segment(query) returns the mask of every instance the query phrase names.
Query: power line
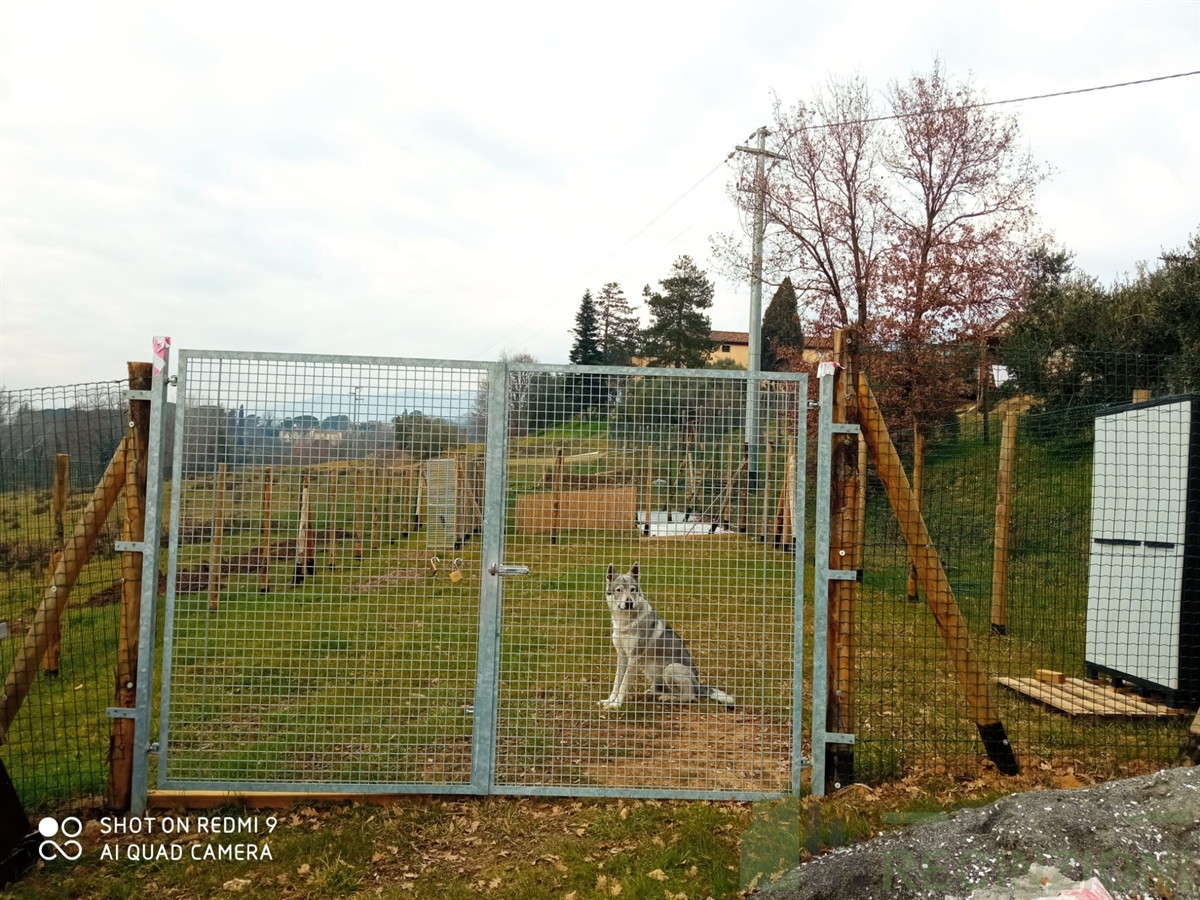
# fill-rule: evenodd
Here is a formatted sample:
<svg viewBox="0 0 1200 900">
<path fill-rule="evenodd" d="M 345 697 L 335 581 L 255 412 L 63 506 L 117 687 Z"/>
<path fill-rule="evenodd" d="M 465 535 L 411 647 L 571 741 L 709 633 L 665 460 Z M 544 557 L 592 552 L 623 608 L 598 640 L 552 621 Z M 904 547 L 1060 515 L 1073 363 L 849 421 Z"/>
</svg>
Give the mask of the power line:
<svg viewBox="0 0 1200 900">
<path fill-rule="evenodd" d="M 671 210 L 712 176 L 733 155 L 732 152 L 663 209 L 640 229 L 605 258 L 583 273 L 576 281 L 582 281 L 612 259 L 649 229 Z M 498 344 L 506 340 L 531 320 L 559 301 L 552 298 L 536 310 L 518 322 L 506 332 L 502 334 L 477 351 L 477 355 L 481 355 Z"/>
<path fill-rule="evenodd" d="M 934 111 L 935 114 L 996 106 L 1075 95 L 1141 85 L 1200 75 L 1200 70 L 1189 71 L 1128 81 L 993 101 L 986 101 L 942 108 Z M 576 281 L 581 281 L 612 259 L 648 230 L 672 209 L 705 182 L 737 152 L 732 151 L 605 258 L 584 272 Z M 814 130 L 903 119 L 926 114 L 923 110 L 909 113 L 893 114 L 832 123 L 816 124 L 807 126 L 802 130 Z M 531 320 L 559 301 L 554 297 L 476 352 L 480 356 L 516 333 Z"/>
<path fill-rule="evenodd" d="M 977 103 L 946 107 L 932 111 L 935 114 L 995 106 L 1060 97 L 1146 84 L 1191 76 L 1200 75 L 1200 70 L 1196 70 L 1123 82 L 993 101 L 982 101 Z M 902 119 L 929 114 L 921 110 L 913 112 L 878 116 L 862 119 L 806 126 L 803 130 L 814 130 Z"/>
</svg>

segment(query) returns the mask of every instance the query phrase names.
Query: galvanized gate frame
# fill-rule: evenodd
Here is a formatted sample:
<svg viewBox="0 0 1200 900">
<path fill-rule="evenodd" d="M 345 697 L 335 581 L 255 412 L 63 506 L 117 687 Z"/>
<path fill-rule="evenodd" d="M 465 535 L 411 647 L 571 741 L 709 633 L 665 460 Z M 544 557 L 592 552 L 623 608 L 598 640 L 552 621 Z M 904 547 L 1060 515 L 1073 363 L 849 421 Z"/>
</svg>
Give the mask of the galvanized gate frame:
<svg viewBox="0 0 1200 900">
<path fill-rule="evenodd" d="M 129 399 L 150 400 L 150 414 L 146 498 L 143 539 L 139 542 L 116 542 L 115 550 L 142 553 L 142 572 L 135 705 L 133 709 L 108 708 L 109 717 L 131 716 L 135 721 L 131 797 L 131 812 L 136 815 L 144 813 L 147 804 L 149 755 L 157 751 L 157 744 L 151 743 L 152 703 L 157 627 L 156 617 L 159 576 L 160 539 L 164 473 L 163 459 L 165 446 L 167 389 L 172 380 L 169 375 L 169 344 L 162 349 L 162 361 L 152 375 L 151 388 L 147 392 L 128 390 L 124 392 Z"/>
<path fill-rule="evenodd" d="M 745 799 L 756 799 L 779 794 L 719 791 L 673 791 L 593 787 L 551 788 L 497 786 L 494 777 L 503 577 L 522 573 L 504 560 L 509 397 L 507 389 L 488 392 L 482 561 L 470 784 L 354 786 L 359 790 L 393 793 L 490 793 Z M 178 473 L 181 459 L 187 356 L 205 351 L 181 351 L 179 377 L 169 377 L 166 365 L 154 376 L 149 398 L 152 405 L 147 489 L 146 540 L 133 548 L 144 553 L 136 709 L 131 711 L 136 722 L 131 811 L 138 815 L 146 810 L 149 784 L 149 754 L 159 754 L 159 784 L 166 781 L 166 763 L 171 623 L 168 617 L 163 647 L 160 743 L 151 741 L 159 551 L 164 484 L 163 458 L 168 383 L 179 385 L 175 456 Z M 271 353 L 220 352 L 219 356 L 414 366 L 455 366 L 486 370 L 490 385 L 506 385 L 513 371 L 636 376 L 649 375 L 759 381 L 768 374 L 723 370 L 692 370 L 467 362 L 463 361 Z M 792 691 L 791 792 L 799 795 L 802 770 L 811 763 L 802 753 L 803 709 L 803 663 L 807 416 L 799 415 L 797 424 L 795 494 L 795 554 Z M 815 628 L 824 633 L 829 578 L 845 577 L 828 570 L 830 467 L 830 443 L 832 432 L 856 430 L 856 426 L 832 426 L 832 375 L 821 378 L 817 492 Z M 825 733 L 825 642 L 816 640 L 814 658 L 813 747 L 813 790 L 822 792 L 824 744 L 831 740 L 853 741 L 853 736 Z M 770 379 L 796 382 L 801 398 L 807 397 L 807 373 L 769 373 Z M 173 539 L 179 528 L 179 502 L 171 507 L 170 525 Z M 175 553 L 168 557 L 168 592 L 175 580 Z M 317 790 L 346 790 L 344 786 L 318 786 Z M 172 490 L 179 493 L 178 476 Z"/>
<path fill-rule="evenodd" d="M 827 643 L 829 586 L 832 580 L 857 580 L 857 571 L 830 568 L 832 472 L 832 442 L 835 434 L 860 434 L 858 424 L 833 423 L 834 389 L 835 375 L 822 364 L 818 380 L 819 384 L 815 528 L 814 539 L 814 635 L 812 693 L 811 753 L 811 788 L 814 796 L 824 796 L 826 776 L 826 745 L 832 743 L 854 745 L 854 734 L 827 731 L 828 649 Z"/>
</svg>

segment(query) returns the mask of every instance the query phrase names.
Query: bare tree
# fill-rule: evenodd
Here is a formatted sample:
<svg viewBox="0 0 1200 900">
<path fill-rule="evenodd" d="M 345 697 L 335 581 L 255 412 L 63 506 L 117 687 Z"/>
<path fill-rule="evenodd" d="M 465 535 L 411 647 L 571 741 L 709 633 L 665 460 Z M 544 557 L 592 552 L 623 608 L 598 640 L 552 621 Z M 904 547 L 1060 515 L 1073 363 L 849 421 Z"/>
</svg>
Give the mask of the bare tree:
<svg viewBox="0 0 1200 900">
<path fill-rule="evenodd" d="M 879 127 L 866 82 L 858 76 L 844 79 L 832 78 L 810 103 L 801 102 L 787 109 L 776 99 L 774 107 L 771 150 L 785 157 L 768 167 L 765 186 L 756 184 L 753 158 L 744 157 L 731 195 L 747 220 L 753 213 L 760 188 L 765 187 L 764 206 L 765 225 L 764 268 L 776 277 L 790 276 L 802 300 L 804 318 L 816 323 L 818 331 L 869 321 L 877 288 L 884 245 L 884 188 Z M 717 253 L 727 267 L 747 272 L 750 260 L 737 242 L 726 238 L 718 240 Z"/>
<path fill-rule="evenodd" d="M 731 194 L 747 220 L 763 187 L 766 230 L 764 265 L 772 281 L 790 275 L 799 296 L 801 315 L 818 334 L 840 326 L 856 325 L 868 340 L 958 340 L 987 330 L 1023 300 L 1023 262 L 1034 221 L 1033 192 L 1044 175 L 1020 146 L 1016 119 L 980 105 L 983 96 L 968 82 L 952 82 L 940 60 L 935 60 L 930 73 L 892 84 L 888 94 L 891 117 L 881 117 L 862 78 L 831 79 L 812 101 L 785 108 L 776 100 L 770 149 L 784 158 L 770 164 L 764 185 L 756 184 L 753 157 L 743 157 Z M 714 250 L 728 273 L 745 276 L 750 270 L 743 240 L 725 237 L 714 240 Z"/>
<path fill-rule="evenodd" d="M 514 437 L 521 436 L 527 433 L 529 429 L 530 403 L 530 390 L 534 377 L 533 373 L 525 371 L 510 371 L 508 376 L 509 416 L 509 434 Z M 503 350 L 500 357 L 501 361 L 509 363 L 528 364 L 538 363 L 537 359 L 526 352 L 511 353 Z"/>
<path fill-rule="evenodd" d="M 1034 191 L 1044 175 L 1021 144 L 1017 118 L 980 105 L 985 98 L 967 81 L 952 83 L 941 61 L 935 59 L 931 71 L 891 85 L 888 98 L 896 120 L 882 157 L 894 187 L 886 201 L 889 240 L 885 284 L 886 315 L 880 317 L 888 339 L 929 341 L 968 338 L 988 329 L 1023 300 L 1028 241 L 1034 221 Z"/>
</svg>

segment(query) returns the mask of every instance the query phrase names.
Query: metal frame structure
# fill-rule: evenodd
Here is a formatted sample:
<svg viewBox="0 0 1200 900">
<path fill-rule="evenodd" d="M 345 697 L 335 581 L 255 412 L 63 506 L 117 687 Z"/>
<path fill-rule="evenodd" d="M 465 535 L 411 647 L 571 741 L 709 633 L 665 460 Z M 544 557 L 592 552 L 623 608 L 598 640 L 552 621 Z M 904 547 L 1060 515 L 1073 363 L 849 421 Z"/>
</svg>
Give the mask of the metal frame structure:
<svg viewBox="0 0 1200 900">
<path fill-rule="evenodd" d="M 835 434 L 859 434 L 859 425 L 833 422 L 833 396 L 835 376 L 831 373 L 821 373 L 819 383 L 816 495 L 817 500 L 814 530 L 814 648 L 813 657 L 811 745 L 812 749 L 811 775 L 812 791 L 815 796 L 824 796 L 826 776 L 826 748 L 829 743 L 854 744 L 854 734 L 827 731 L 828 647 L 825 638 L 828 627 L 829 585 L 832 580 L 856 580 L 858 576 L 855 570 L 834 569 L 829 566 L 831 536 L 832 442 Z"/>
<path fill-rule="evenodd" d="M 150 744 L 151 696 L 156 576 L 144 577 L 141 654 L 139 660 L 138 744 L 149 753 L 158 751 L 157 788 L 170 790 L 203 789 L 242 792 L 283 790 L 340 793 L 440 793 L 752 799 L 798 792 L 807 759 L 802 756 L 803 591 L 805 534 L 807 374 L 797 373 L 747 373 L 739 371 L 570 366 L 344 356 L 187 350 L 179 352 L 174 457 L 158 741 Z M 202 364 L 227 362 L 238 372 L 253 364 L 277 366 L 373 367 L 477 373 L 491 385 L 486 400 L 485 470 L 478 569 L 468 573 L 468 583 L 478 579 L 478 619 L 478 636 L 473 661 L 469 772 L 456 779 L 358 780 L 312 778 L 211 780 L 173 775 L 168 764 L 173 755 L 172 704 L 179 702 L 173 681 L 180 636 L 176 626 L 182 600 L 177 585 L 187 562 L 181 559 L 180 531 L 185 507 L 185 444 L 188 434 L 190 401 L 218 403 L 197 384 L 197 399 L 190 396 L 189 369 Z M 773 673 L 790 679 L 789 759 L 780 762 L 788 776 L 772 790 L 731 787 L 692 789 L 656 784 L 651 774 L 642 786 L 516 782 L 497 777 L 497 749 L 504 723 L 500 706 L 504 611 L 503 577 L 520 574 L 519 559 L 505 559 L 506 525 L 514 511 L 509 489 L 510 405 L 509 378 L 590 376 L 697 381 L 734 385 L 766 381 L 789 383 L 799 405 L 794 421 L 794 474 L 790 483 L 795 552 L 791 554 L 790 673 Z M 165 371 L 153 383 L 147 535 L 157 535 L 163 483 L 161 457 L 167 379 Z M 827 557 L 828 527 L 828 436 L 824 431 L 819 454 L 818 505 L 817 624 L 824 622 L 822 592 L 827 582 L 820 547 L 822 520 Z M 135 761 L 134 812 L 144 810 L 149 777 L 145 752 Z M 146 547 L 146 572 L 158 572 L 157 554 Z M 822 380 L 822 425 L 828 417 L 826 380 Z M 816 677 L 824 684 L 824 665 L 815 659 Z M 327 532 L 336 533 L 336 518 L 327 519 Z M 814 728 L 814 762 L 819 765 L 824 753 L 815 752 L 816 732 Z M 229 393 L 224 402 L 237 403 L 236 393 Z M 824 656 L 822 642 L 817 641 L 818 660 Z M 362 399 L 355 387 L 355 412 Z"/>
</svg>

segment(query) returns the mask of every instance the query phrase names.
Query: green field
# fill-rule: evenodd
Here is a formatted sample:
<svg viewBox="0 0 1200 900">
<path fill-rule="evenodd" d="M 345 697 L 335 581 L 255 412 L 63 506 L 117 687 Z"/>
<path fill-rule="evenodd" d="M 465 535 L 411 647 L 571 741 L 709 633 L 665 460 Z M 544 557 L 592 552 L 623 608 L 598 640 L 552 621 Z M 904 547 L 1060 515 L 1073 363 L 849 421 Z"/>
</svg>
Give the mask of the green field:
<svg viewBox="0 0 1200 900">
<path fill-rule="evenodd" d="M 397 476 L 394 461 L 343 461 L 273 468 L 271 539 L 262 536 L 263 467 L 230 469 L 216 611 L 210 610 L 209 577 L 216 492 L 212 471 L 182 482 L 179 574 L 170 639 L 167 777 L 176 784 L 447 789 L 470 784 L 480 625 L 481 541 L 475 534 L 458 549 L 430 546 L 430 529 L 414 530 L 415 485 Z M 763 495 L 750 496 L 747 533 L 642 538 L 631 522 L 619 530 L 563 530 L 556 540 L 517 527 L 519 497 L 547 491 L 558 448 L 565 454 L 564 479 L 601 477 L 642 490 L 652 481 L 654 503 L 680 510 L 686 501 L 679 440 L 658 445 L 650 472 L 644 446 L 610 438 L 604 422 L 578 421 L 511 441 L 504 561 L 530 566 L 530 576 L 506 579 L 499 620 L 494 777 L 497 789 L 626 789 L 782 792 L 790 788 L 793 555 L 758 539 Z M 1020 442 L 1007 636 L 992 636 L 988 627 L 997 441 L 985 444 L 968 416 L 956 435 L 928 448 L 925 514 L 985 669 L 992 675 L 1030 676 L 1039 667 L 1082 676 L 1091 448 Z M 880 489 L 869 490 L 864 580 L 857 618 L 856 763 L 859 778 L 878 782 L 916 771 L 979 771 L 982 750 L 928 608 L 905 601 L 906 558 L 894 518 Z M 103 792 L 119 606 L 88 600 L 113 582 L 115 556 L 102 552 L 89 564 L 64 622 L 62 670 L 57 678 L 40 676 L 1 754 L 31 810 Z M 704 679 L 738 697 L 734 712 L 704 702 L 678 707 L 638 699 L 611 713 L 596 704 L 608 695 L 615 663 L 602 587 L 608 563 L 624 568 L 640 561 L 646 595 L 688 642 Z M 1073 719 L 997 687 L 1001 716 L 1023 765 L 1071 766 L 1105 776 L 1172 761 L 1187 722 Z M 6 571 L 0 614 L 11 626 L 29 619 L 42 594 L 36 568 Z M 694 455 L 702 511 L 718 505 L 731 447 L 712 441 Z M 314 573 L 293 586 L 301 479 L 310 474 L 312 526 L 317 536 Z M 44 517 L 25 495 L 9 494 L 14 540 L 43 533 Z M 18 644 L 14 636 L 0 643 L 0 665 L 7 669 Z M 773 456 L 772 489 L 777 492 L 783 469 L 782 443 Z M 462 466 L 482 455 L 480 445 L 454 450 Z M 461 583 L 447 577 L 455 556 L 463 558 Z M 812 651 L 809 607 L 805 661 Z"/>
</svg>

